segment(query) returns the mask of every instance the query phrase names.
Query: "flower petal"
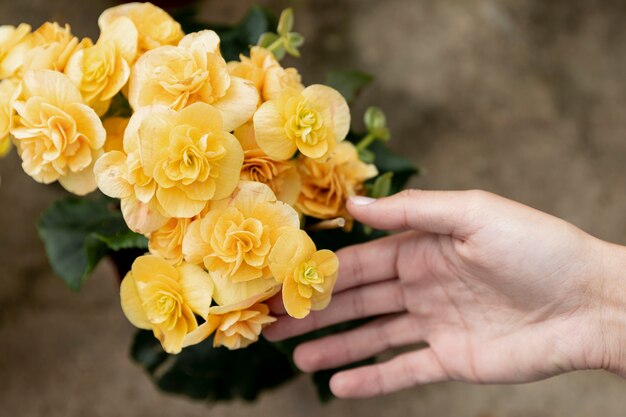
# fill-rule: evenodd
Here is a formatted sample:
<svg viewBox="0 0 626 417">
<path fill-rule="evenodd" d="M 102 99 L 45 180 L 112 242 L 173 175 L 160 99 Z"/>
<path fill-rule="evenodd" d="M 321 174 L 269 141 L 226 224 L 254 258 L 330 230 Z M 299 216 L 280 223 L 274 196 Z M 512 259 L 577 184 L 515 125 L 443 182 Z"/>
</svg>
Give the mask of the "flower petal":
<svg viewBox="0 0 626 417">
<path fill-rule="evenodd" d="M 228 276 L 221 276 L 213 272 L 209 272 L 215 285 L 214 289 L 213 298 L 218 305 L 225 306 L 239 303 L 250 298 L 269 291 L 272 291 L 280 285 L 272 278 L 260 278 L 247 281 L 234 283 Z"/>
<path fill-rule="evenodd" d="M 209 316 L 206 322 L 201 325 L 196 329 L 187 334 L 184 339 L 182 347 L 186 347 L 194 345 L 200 343 L 209 337 L 215 330 L 219 325 L 221 320 L 221 316 Z"/>
<path fill-rule="evenodd" d="M 168 217 L 163 216 L 159 211 L 157 202 L 154 200 L 148 203 L 143 203 L 133 197 L 121 199 L 121 211 L 126 222 L 130 229 L 138 233 L 146 234 L 155 231 L 167 223 Z"/>
<path fill-rule="evenodd" d="M 138 44 L 138 31 L 130 18 L 123 16 L 118 16 L 103 28 L 98 43 L 105 42 L 110 42 L 114 44 L 122 56 L 129 64 L 133 63 L 137 54 Z"/>
<path fill-rule="evenodd" d="M 226 150 L 225 156 L 220 160 L 211 163 L 217 168 L 219 175 L 213 199 L 217 200 L 225 198 L 229 196 L 237 186 L 239 181 L 240 173 L 244 158 L 244 152 L 236 138 L 231 133 L 224 133 L 225 137 L 224 143 Z"/>
<path fill-rule="evenodd" d="M 202 220 L 199 219 L 194 221 L 189 225 L 184 237 L 182 245 L 183 249 L 183 253 L 186 261 L 195 264 L 199 265 L 203 263 L 203 259 L 206 253 L 208 253 L 211 249 L 210 245 L 202 239 L 200 230 L 202 226 Z"/>
<path fill-rule="evenodd" d="M 288 314 L 294 318 L 301 319 L 305 317 L 309 314 L 311 306 L 311 300 L 305 298 L 299 295 L 298 284 L 292 279 L 286 279 L 283 285 L 282 296 L 284 306 Z"/>
<path fill-rule="evenodd" d="M 171 217 L 175 217 L 190 218 L 200 213 L 206 205 L 206 201 L 199 201 L 188 198 L 185 192 L 176 187 L 169 188 L 157 188 L 156 196 L 161 206 L 167 215 Z"/>
<path fill-rule="evenodd" d="M 82 98 L 77 86 L 64 74 L 59 72 L 48 70 L 32 70 L 25 73 L 23 80 L 23 94 L 29 97 L 44 97 L 49 100 L 51 104 L 62 108 L 69 104 L 83 102 Z"/>
<path fill-rule="evenodd" d="M 193 264 L 183 263 L 178 269 L 180 276 L 180 282 L 182 287 L 182 291 L 185 301 L 191 308 L 194 312 L 204 318 L 208 316 L 209 310 L 211 303 L 213 291 L 213 282 L 208 273 L 198 266 Z"/>
<path fill-rule="evenodd" d="M 222 115 L 224 126 L 224 130 L 229 132 L 233 131 L 251 119 L 256 110 L 259 97 L 256 87 L 249 81 L 236 77 L 231 77 L 230 87 L 224 96 L 213 104 L 219 110 Z"/>
<path fill-rule="evenodd" d="M 327 117 L 333 122 L 333 131 L 337 142 L 342 141 L 348 134 L 350 127 L 350 112 L 349 107 L 344 97 L 336 90 L 324 85 L 317 84 L 307 87 L 302 91 L 302 95 L 311 102 Z"/>
<path fill-rule="evenodd" d="M 286 160 L 291 158 L 297 150 L 297 145 L 286 136 L 284 127 L 285 121 L 279 110 L 275 101 L 269 101 L 262 104 L 255 113 L 253 118 L 255 138 L 260 148 L 270 157 L 277 160 Z"/>
<path fill-rule="evenodd" d="M 96 190 L 97 186 L 95 176 L 93 170 L 93 161 L 92 164 L 78 172 L 68 171 L 66 175 L 59 178 L 59 183 L 67 190 L 77 195 L 85 195 Z"/>
<path fill-rule="evenodd" d="M 138 295 L 132 273 L 133 272 L 129 272 L 122 281 L 120 288 L 120 292 L 121 306 L 124 313 L 128 320 L 136 327 L 143 329 L 151 329 L 152 327 L 151 323 L 150 323 L 142 306 L 142 303 Z"/>
</svg>

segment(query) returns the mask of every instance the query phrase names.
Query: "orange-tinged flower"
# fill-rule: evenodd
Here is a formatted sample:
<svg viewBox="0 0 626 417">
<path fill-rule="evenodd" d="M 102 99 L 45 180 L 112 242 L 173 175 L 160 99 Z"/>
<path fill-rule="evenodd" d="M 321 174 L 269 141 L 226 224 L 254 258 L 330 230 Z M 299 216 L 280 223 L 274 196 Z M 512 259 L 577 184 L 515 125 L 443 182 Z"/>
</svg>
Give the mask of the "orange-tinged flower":
<svg viewBox="0 0 626 417">
<path fill-rule="evenodd" d="M 110 117 L 103 120 L 103 125 L 106 131 L 106 141 L 104 147 L 104 152 L 117 151 L 123 151 L 123 138 L 125 130 L 129 122 L 129 118 L 119 117 Z"/>
<path fill-rule="evenodd" d="M 149 247 L 150 253 L 161 257 L 175 264 L 179 264 L 183 261 L 182 242 L 192 218 L 171 218 L 165 225 L 150 234 L 149 239 Z"/>
<path fill-rule="evenodd" d="M 212 104 L 221 113 L 225 131 L 232 131 L 250 119 L 256 109 L 258 94 L 251 82 L 238 77 L 232 77 L 228 72 L 226 64 L 219 51 L 219 39 L 215 33 L 207 30 L 184 37 L 178 46 L 165 46 L 149 51 L 139 58 L 133 68 L 129 86 L 129 102 L 135 111 L 142 107 L 156 104 L 168 106 L 176 111 L 197 102 Z"/>
<path fill-rule="evenodd" d="M 78 51 L 92 45 L 92 41 L 87 38 L 80 40 L 71 33 L 70 25 L 61 26 L 57 23 L 46 22 L 35 31 L 26 36 L 7 53 L 0 68 L 0 78 L 11 77 L 21 78 L 28 70 L 46 69 L 63 72 L 70 57 Z"/>
<path fill-rule="evenodd" d="M 216 285 L 215 300 L 220 305 L 234 304 L 276 284 L 268 267 L 269 254 L 278 238 L 286 232 L 300 228 L 298 214 L 291 206 L 279 201 L 268 186 L 258 182 L 242 181 L 232 196 L 226 199 L 212 202 L 203 217 L 191 223 L 183 241 L 183 251 L 186 261 L 197 264 L 203 264 L 220 285 Z"/>
<path fill-rule="evenodd" d="M 272 296 L 279 290 L 281 286 L 275 286 L 263 292 L 240 302 L 228 305 L 211 307 L 206 321 L 195 330 L 187 335 L 184 341 L 184 348 L 201 342 L 214 333 L 213 347 L 224 346 L 231 350 L 244 348 L 257 341 L 263 327 L 277 320 L 270 316 L 269 306 L 261 302 Z"/>
<path fill-rule="evenodd" d="M 250 58 L 240 54 L 240 61 L 233 61 L 228 63 L 228 69 L 231 75 L 246 79 L 254 83 L 259 93 L 260 100 L 265 101 L 277 98 L 282 90 L 289 88 L 299 90 L 303 89 L 300 75 L 295 68 L 283 68 L 271 52 L 264 48 L 257 46 L 250 48 Z"/>
<path fill-rule="evenodd" d="M 366 164 L 359 159 L 358 153 L 353 145 L 348 142 L 342 142 L 336 148 L 334 153 L 324 162 L 301 157 L 297 165 L 300 173 L 302 184 L 301 192 L 296 206 L 303 214 L 322 219 L 328 219 L 340 216 L 349 217 L 345 209 L 346 199 L 353 195 L 361 194 L 364 190 L 363 183 L 367 180 L 376 176 L 378 172 L 374 164 Z"/>
<path fill-rule="evenodd" d="M 252 121 L 235 130 L 234 134 L 240 142 L 244 150 L 244 160 L 241 172 L 241 179 L 246 180 L 260 182 L 269 186 L 276 195 L 279 200 L 293 206 L 296 202 L 300 193 L 301 185 L 301 181 L 296 166 L 295 161 L 277 161 L 272 159 L 263 152 L 258 146 L 254 138 L 254 131 Z"/>
<path fill-rule="evenodd" d="M 115 151 L 105 154 L 97 163 L 95 169 L 98 185 L 102 192 L 112 197 L 122 199 L 122 210 L 130 228 L 143 233 L 150 233 L 162 226 L 172 217 L 189 218 L 199 214 L 205 207 L 208 201 L 222 199 L 230 195 L 237 185 L 243 160 L 243 152 L 239 143 L 233 135 L 224 131 L 219 111 L 204 103 L 196 103 L 178 112 L 163 106 L 146 107 L 134 113 L 125 132 L 124 141 L 124 152 Z"/>
<path fill-rule="evenodd" d="M 198 326 L 194 313 L 203 317 L 207 317 L 211 303 L 213 284 L 208 274 L 198 266 L 189 264 L 174 266 L 157 256 L 147 255 L 137 258 L 134 262 L 131 270 L 123 280 L 120 289 L 121 303 L 123 311 L 130 322 L 137 327 L 148 330 L 152 330 L 161 343 L 164 350 L 170 353 L 177 353 L 181 351 L 186 334 L 195 330 Z"/>
<path fill-rule="evenodd" d="M 330 302 L 333 288 L 336 281 L 338 269 L 338 259 L 332 251 L 326 250 L 316 250 L 315 244 L 302 229 L 284 234 L 278 239 L 270 255 L 270 268 L 276 280 L 283 284 L 282 293 L 283 303 L 288 314 L 296 318 L 305 318 L 311 310 L 320 310 L 325 308 Z"/>
<path fill-rule="evenodd" d="M 22 159 L 22 166 L 26 173 L 39 182 L 50 183 L 58 180 L 63 187 L 76 194 L 83 195 L 92 191 L 96 188 L 93 170 L 94 161 L 102 154 L 106 133 L 98 116 L 91 108 L 84 104 L 78 88 L 62 73 L 46 70 L 34 70 L 26 73 L 22 82 L 17 91 L 13 107 L 16 112 L 11 130 L 18 152 Z"/>
<path fill-rule="evenodd" d="M 14 76 L 16 68 L 14 68 L 15 63 L 11 64 L 11 60 L 5 62 L 5 58 L 27 37 L 31 30 L 31 26 L 23 23 L 16 27 L 8 25 L 0 26 L 0 79 L 8 78 Z"/>
<path fill-rule="evenodd" d="M 101 14 L 98 20 L 98 25 L 103 32 L 107 30 L 109 26 L 113 25 L 117 18 L 122 17 L 126 17 L 130 19 L 135 26 L 138 34 L 138 53 L 141 54 L 148 50 L 154 49 L 161 46 L 168 45 L 175 45 L 183 38 L 184 34 L 179 23 L 174 20 L 169 14 L 160 8 L 150 3 L 140 3 L 136 2 L 113 7 L 106 10 Z"/>
<path fill-rule="evenodd" d="M 11 80 L 8 79 L 0 81 L 0 157 L 4 156 L 11 150 L 11 139 L 10 132 L 13 122 L 13 115 L 12 104 L 14 96 L 18 86 L 16 83 Z"/>
<path fill-rule="evenodd" d="M 134 61 L 137 51 L 137 31 L 131 20 L 125 17 L 118 17 L 105 27 L 98 41 L 95 45 L 77 51 L 68 61 L 65 72 L 79 88 L 84 99 L 100 115 L 105 114 L 109 107 L 111 100 L 126 84 L 130 75 L 130 65 Z"/>
<path fill-rule="evenodd" d="M 280 160 L 290 159 L 298 150 L 307 157 L 318 159 L 326 157 L 333 151 L 337 143 L 345 139 L 350 127 L 350 114 L 348 106 L 344 98 L 335 90 L 329 87 L 321 85 L 312 85 L 301 91 L 290 89 L 284 90 L 277 99 L 267 101 L 260 106 L 253 118 L 256 141 L 264 152 L 273 159 Z"/>
</svg>

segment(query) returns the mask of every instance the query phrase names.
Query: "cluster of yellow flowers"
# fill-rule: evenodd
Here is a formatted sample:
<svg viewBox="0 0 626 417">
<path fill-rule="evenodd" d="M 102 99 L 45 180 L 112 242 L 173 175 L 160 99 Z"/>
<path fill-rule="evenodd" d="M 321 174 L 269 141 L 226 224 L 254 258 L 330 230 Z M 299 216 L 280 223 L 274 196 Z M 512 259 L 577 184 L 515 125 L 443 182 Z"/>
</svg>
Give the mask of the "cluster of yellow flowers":
<svg viewBox="0 0 626 417">
<path fill-rule="evenodd" d="M 121 286 L 122 311 L 136 327 L 152 330 L 165 349 L 173 354 L 214 334 L 214 344 L 234 349 L 244 347 L 257 340 L 263 326 L 274 321 L 264 301 L 281 291 L 286 310 L 292 317 L 303 318 L 312 310 L 324 309 L 330 300 L 338 269 L 338 258 L 329 250 L 318 250 L 301 225 L 304 215 L 325 221 L 347 216 L 344 205 L 348 196 L 364 192 L 363 182 L 377 175 L 376 167 L 361 161 L 354 146 L 344 140 L 350 128 L 350 113 L 346 101 L 335 89 L 322 85 L 304 86 L 296 68 L 283 68 L 271 51 L 255 45 L 238 61 L 227 63 L 221 55 L 219 35 L 209 30 L 186 34 L 172 17 L 151 3 L 133 3 L 107 9 L 99 18 L 100 38 L 95 42 L 73 36 L 70 27 L 48 22 L 33 32 L 27 24 L 0 27 L 0 152 L 6 152 L 12 142 L 21 158 L 25 172 L 41 183 L 58 182 L 69 191 L 82 196 L 99 188 L 102 193 L 121 200 L 121 210 L 129 228 L 148 237 L 150 254 L 137 258 Z M 114 96 L 125 96 L 133 111 L 131 118 L 107 117 Z"/>
</svg>

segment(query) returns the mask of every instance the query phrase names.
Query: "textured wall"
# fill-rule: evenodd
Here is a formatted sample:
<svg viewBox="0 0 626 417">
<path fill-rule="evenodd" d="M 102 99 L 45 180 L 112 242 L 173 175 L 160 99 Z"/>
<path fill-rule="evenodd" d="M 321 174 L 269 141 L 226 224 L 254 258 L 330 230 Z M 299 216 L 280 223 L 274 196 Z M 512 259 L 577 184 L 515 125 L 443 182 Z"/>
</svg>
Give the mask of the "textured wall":
<svg viewBox="0 0 626 417">
<path fill-rule="evenodd" d="M 595 235 L 626 244 L 626 116 L 626 3 L 609 0 L 382 0 L 302 0 L 295 3 L 298 29 L 308 37 L 299 65 L 307 83 L 323 80 L 323 74 L 331 68 L 360 68 L 377 76 L 377 83 L 361 98 L 355 120 L 367 104 L 378 103 L 387 113 L 394 137 L 393 148 L 409 155 L 428 172 L 412 183 L 416 187 L 446 189 L 481 188 L 499 193 L 569 220 Z M 44 206 L 63 194 L 58 188 L 38 185 L 20 172 L 17 156 L 0 161 L 0 366 L 0 408 L 5 416 L 173 416 L 294 416 L 337 415 L 386 416 L 525 417 L 587 416 L 620 417 L 624 415 L 626 382 L 606 373 L 578 373 L 524 386 L 485 387 L 453 383 L 434 385 L 368 401 L 337 401 L 325 407 L 319 406 L 306 379 L 263 396 L 256 405 L 234 404 L 211 406 L 159 394 L 126 356 L 133 330 L 121 314 L 111 267 L 103 264 L 81 294 L 70 293 L 50 271 L 33 225 Z M 76 33 L 94 36 L 96 16 L 110 3 L 103 0 L 1 1 L 0 24 L 26 21 L 35 25 L 49 19 L 72 22 Z M 248 6 L 248 1 L 212 1 L 202 4 L 202 15 L 217 21 L 236 21 Z M 265 3 L 279 10 L 286 2 Z"/>
</svg>

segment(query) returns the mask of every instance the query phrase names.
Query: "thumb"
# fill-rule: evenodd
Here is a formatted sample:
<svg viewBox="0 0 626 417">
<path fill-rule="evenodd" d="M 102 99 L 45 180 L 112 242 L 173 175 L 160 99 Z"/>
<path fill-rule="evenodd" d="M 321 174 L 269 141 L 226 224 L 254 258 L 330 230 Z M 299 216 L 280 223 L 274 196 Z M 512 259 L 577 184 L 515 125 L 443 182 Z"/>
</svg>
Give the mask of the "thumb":
<svg viewBox="0 0 626 417">
<path fill-rule="evenodd" d="M 490 194 L 480 191 L 437 191 L 405 190 L 394 195 L 378 199 L 359 196 L 351 196 L 347 203 L 347 209 L 355 219 L 374 228 L 388 230 L 395 230 L 410 229 L 432 233 L 447 235 L 454 235 L 461 238 L 469 236 L 477 228 L 474 216 L 469 216 L 484 200 Z"/>
</svg>

